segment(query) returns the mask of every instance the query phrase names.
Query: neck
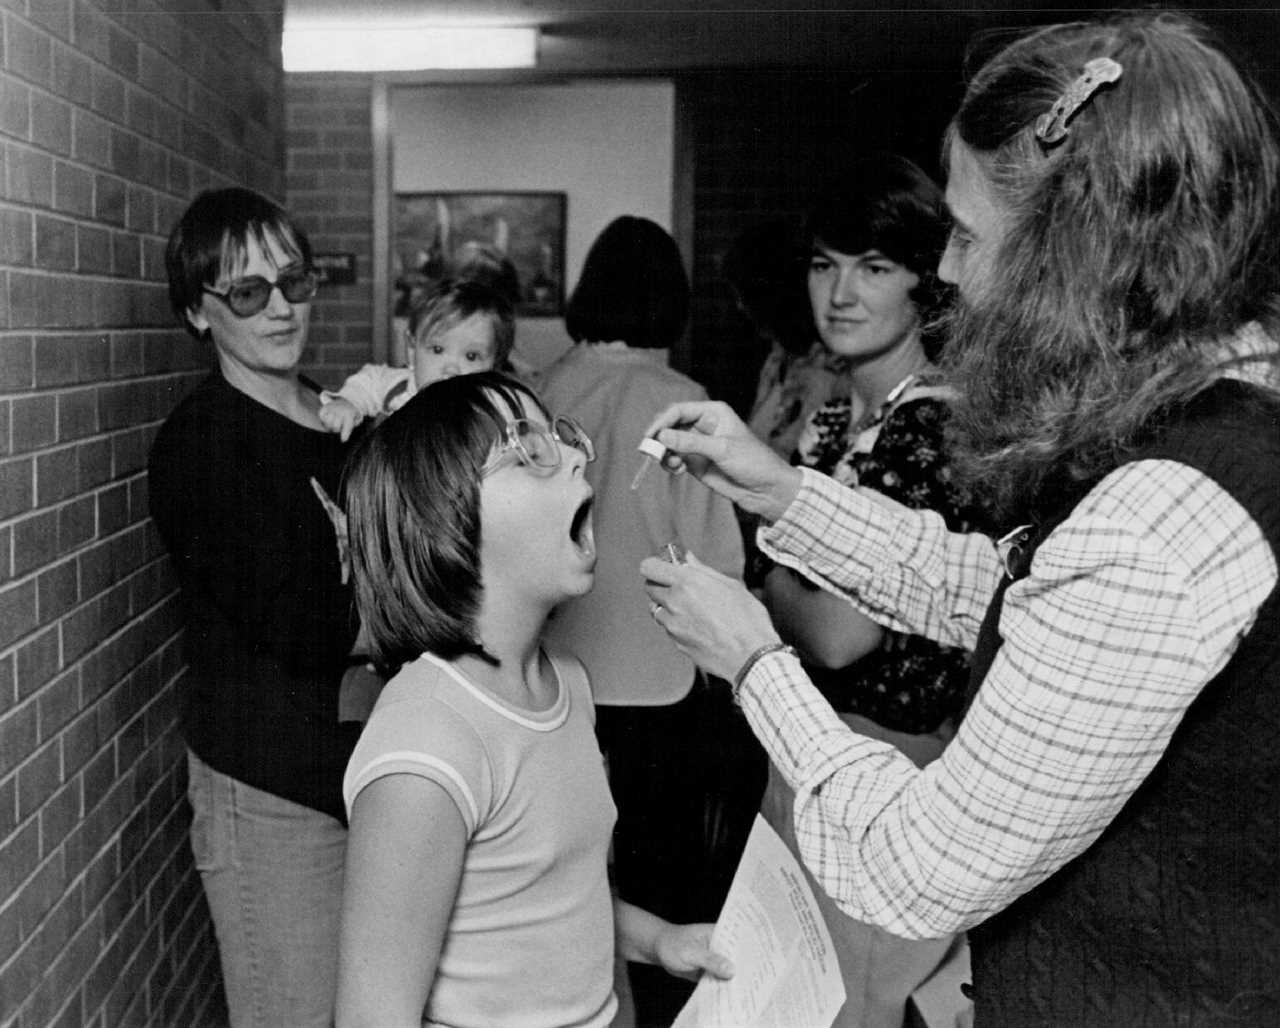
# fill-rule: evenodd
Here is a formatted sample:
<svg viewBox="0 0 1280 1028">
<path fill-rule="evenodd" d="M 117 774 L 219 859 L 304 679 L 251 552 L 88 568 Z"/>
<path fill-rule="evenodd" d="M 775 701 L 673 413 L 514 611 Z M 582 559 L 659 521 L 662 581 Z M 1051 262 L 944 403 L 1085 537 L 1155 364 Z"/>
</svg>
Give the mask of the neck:
<svg viewBox="0 0 1280 1028">
<path fill-rule="evenodd" d="M 917 329 L 905 340 L 888 351 L 852 365 L 850 374 L 853 391 L 861 401 L 865 410 L 872 411 L 880 407 L 895 387 L 907 377 L 923 369 L 928 363 Z"/>
<path fill-rule="evenodd" d="M 549 611 L 532 602 L 494 603 L 491 598 L 493 590 L 486 589 L 476 624 L 479 637 L 487 652 L 498 659 L 500 665 L 495 667 L 477 657 L 463 656 L 458 663 L 471 679 L 505 700 L 519 707 L 542 709 L 544 698 L 539 665 L 541 636 Z"/>
<path fill-rule="evenodd" d="M 310 389 L 305 388 L 296 369 L 278 374 L 265 374 L 252 371 L 233 361 L 220 360 L 219 365 L 224 379 L 233 387 L 265 406 L 285 417 L 307 427 L 317 428 L 321 427 L 316 410 L 316 402 Z"/>
</svg>

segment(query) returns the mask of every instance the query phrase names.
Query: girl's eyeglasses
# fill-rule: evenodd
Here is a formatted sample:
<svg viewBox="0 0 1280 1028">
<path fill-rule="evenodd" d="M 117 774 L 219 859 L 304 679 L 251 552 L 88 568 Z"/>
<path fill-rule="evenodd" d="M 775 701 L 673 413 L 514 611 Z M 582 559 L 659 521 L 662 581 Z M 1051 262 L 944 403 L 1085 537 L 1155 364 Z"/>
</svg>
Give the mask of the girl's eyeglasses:
<svg viewBox="0 0 1280 1028">
<path fill-rule="evenodd" d="M 588 462 L 595 461 L 596 454 L 593 443 L 581 425 L 568 416 L 555 416 L 549 425 L 526 418 L 513 419 L 506 424 L 504 437 L 488 460 L 484 469 L 485 475 L 495 470 L 508 452 L 514 452 L 521 463 L 529 467 L 549 471 L 559 467 L 562 459 L 560 444 L 572 447 L 582 452 Z"/>
<path fill-rule="evenodd" d="M 316 293 L 319 282 L 319 275 L 313 269 L 291 269 L 280 272 L 274 283 L 256 275 L 233 281 L 225 291 L 219 291 L 204 285 L 202 291 L 221 298 L 236 316 L 246 318 L 256 315 L 267 307 L 273 289 L 278 287 L 286 300 L 294 304 L 309 301 Z"/>
</svg>

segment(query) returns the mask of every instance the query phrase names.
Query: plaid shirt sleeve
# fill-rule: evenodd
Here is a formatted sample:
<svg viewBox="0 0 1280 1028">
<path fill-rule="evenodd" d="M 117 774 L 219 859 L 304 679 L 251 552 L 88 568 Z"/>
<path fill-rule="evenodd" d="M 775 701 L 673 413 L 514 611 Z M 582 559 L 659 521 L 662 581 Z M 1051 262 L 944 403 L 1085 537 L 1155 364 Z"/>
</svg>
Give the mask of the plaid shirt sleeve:
<svg viewBox="0 0 1280 1028">
<path fill-rule="evenodd" d="M 782 652 L 766 656 L 746 678 L 741 694 L 744 711 L 776 766 L 796 791 L 795 824 L 801 856 L 825 889 L 851 915 L 907 937 L 939 936 L 976 925 L 1040 882 L 1090 845 L 1155 766 L 1191 701 L 1230 658 L 1277 580 L 1276 560 L 1256 524 L 1233 498 L 1204 475 L 1174 461 L 1142 461 L 1123 466 L 1098 485 L 1037 550 L 1028 576 L 1007 589 L 1000 625 L 1004 643 L 957 735 L 941 758 L 921 771 L 889 745 L 849 731 L 807 680 L 797 660 Z M 927 630 L 970 644 L 1000 568 L 991 545 L 949 537 L 931 515 L 891 508 L 853 490 L 808 476 L 790 511 L 764 535 L 792 567 L 814 559 L 820 585 L 847 595 L 857 590 L 860 607 L 898 611 L 906 630 Z"/>
<path fill-rule="evenodd" d="M 910 509 L 872 490 L 846 487 L 809 468 L 802 468 L 802 489 L 781 520 L 758 530 L 758 546 L 772 561 L 793 568 L 824 589 L 849 599 L 854 606 L 881 624 L 901 632 L 924 636 L 940 643 L 972 649 L 1002 568 L 994 543 L 983 534 L 950 534 L 942 517 L 933 511 Z"/>
</svg>

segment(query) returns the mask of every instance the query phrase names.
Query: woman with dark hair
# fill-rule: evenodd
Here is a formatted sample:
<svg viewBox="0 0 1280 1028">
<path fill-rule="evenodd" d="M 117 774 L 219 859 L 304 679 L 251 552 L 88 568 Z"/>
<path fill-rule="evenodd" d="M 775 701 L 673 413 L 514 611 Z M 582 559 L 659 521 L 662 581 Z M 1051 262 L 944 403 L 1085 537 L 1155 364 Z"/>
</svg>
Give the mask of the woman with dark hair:
<svg viewBox="0 0 1280 1028">
<path fill-rule="evenodd" d="M 932 362 L 938 348 L 928 322 L 937 315 L 939 284 L 934 273 L 947 236 L 942 191 L 914 163 L 894 155 L 875 155 L 853 162 L 811 208 L 807 228 L 810 246 L 807 283 L 813 319 L 825 349 L 847 362 L 851 388 L 813 413 L 800 436 L 792 460 L 850 486 L 865 486 L 906 507 L 936 511 L 953 531 L 970 531 L 975 519 L 953 481 L 943 436 L 951 398 Z M 809 676 L 846 725 L 862 734 L 889 741 L 921 767 L 936 759 L 946 745 L 964 701 L 968 672 L 968 652 L 912 633 L 885 629 L 841 598 L 818 588 L 796 571 L 764 560 L 763 598 L 781 638 L 797 647 Z M 847 999 L 835 1023 L 840 1028 L 901 1028 L 909 995 L 944 961 L 951 939 L 905 940 L 843 913 L 818 890 L 846 983 Z M 772 767 L 761 813 L 797 854 L 791 821 L 794 794 L 776 767 Z"/>
<path fill-rule="evenodd" d="M 547 370 L 540 391 L 550 407 L 572 413 L 594 439 L 599 459 L 586 470 L 596 496 L 595 518 L 600 554 L 593 593 L 567 600 L 548 625 L 548 637 L 587 664 L 598 709 L 597 734 L 609 765 L 610 783 L 619 814 L 614 847 L 615 877 L 621 897 L 673 920 L 714 920 L 759 802 L 764 766 L 760 750 L 720 693 L 696 686 L 697 669 L 648 617 L 646 596 L 634 577 L 640 561 L 674 541 L 699 552 L 710 565 L 735 578 L 742 575 L 742 539 L 732 505 L 690 480 L 653 472 L 631 489 L 640 457 L 635 448 L 645 425 L 668 403 L 706 399 L 704 388 L 668 366 L 669 349 L 684 333 L 689 309 L 689 286 L 677 245 L 665 229 L 646 219 L 622 216 L 609 224 L 591 246 L 567 308 L 566 327 L 577 344 Z M 637 967 L 632 974 L 639 1024 L 669 1023 L 688 990 Z"/>
<path fill-rule="evenodd" d="M 849 383 L 844 360 L 828 351 L 816 335 L 806 286 L 807 252 L 802 252 L 796 230 L 781 218 L 750 225 L 738 234 L 721 259 L 721 269 L 736 304 L 755 334 L 768 348 L 757 377 L 755 393 L 746 421 L 753 431 L 783 457 L 791 456 L 801 431 L 814 411 L 828 401 L 848 394 Z"/>
<path fill-rule="evenodd" d="M 340 899 L 346 831 L 339 786 L 359 726 L 339 723 L 339 688 L 357 632 L 345 567 L 342 526 L 331 514 L 348 446 L 321 425 L 319 388 L 299 373 L 317 281 L 306 237 L 282 209 L 254 192 L 233 188 L 201 193 L 173 229 L 166 254 L 171 304 L 182 324 L 211 347 L 215 369 L 180 403 L 160 429 L 149 458 L 149 497 L 152 515 L 172 557 L 187 615 L 182 729 L 188 748 L 192 846 L 216 930 L 231 1022 L 234 1026 L 326 1026 L 332 1019 Z"/>
<path fill-rule="evenodd" d="M 730 677 L 746 715 L 797 796 L 794 823 L 804 861 L 845 911 L 905 936 L 928 937 L 969 928 L 977 1025 L 1013 1027 L 1280 1024 L 1280 591 L 1280 408 L 1277 335 L 1280 288 L 1280 147 L 1268 105 L 1200 25 L 1181 15 L 1147 12 L 1038 30 L 1006 46 L 975 74 L 946 138 L 952 234 L 939 273 L 959 289 L 943 364 L 957 377 L 957 469 L 996 502 L 1003 538 L 948 533 L 940 519 L 780 463 L 723 405 L 677 405 L 648 426 L 701 480 L 769 521 L 761 546 L 884 625 L 975 649 L 966 715 L 943 756 L 922 771 L 883 743 L 851 732 L 827 708 L 750 594 L 706 568 L 644 564 L 659 620 L 708 671 Z"/>
<path fill-rule="evenodd" d="M 596 457 L 591 439 L 570 417 L 551 416 L 527 387 L 492 371 L 432 383 L 371 432 L 352 460 L 346 486 L 356 598 L 375 661 L 396 673 L 379 697 L 345 775 L 344 794 L 351 818 L 338 982 L 337 1025 L 415 1028 L 426 1023 L 464 1028 L 520 1024 L 606 1028 L 618 1010 L 613 988 L 615 934 L 622 955 L 694 977 L 706 968 L 723 977 L 731 968 L 708 949 L 713 924 L 675 925 L 611 897 L 606 863 L 614 812 L 593 727 L 591 688 L 582 664 L 542 643 L 544 623 L 558 603 L 591 590 L 597 558 L 586 469 Z"/>
</svg>

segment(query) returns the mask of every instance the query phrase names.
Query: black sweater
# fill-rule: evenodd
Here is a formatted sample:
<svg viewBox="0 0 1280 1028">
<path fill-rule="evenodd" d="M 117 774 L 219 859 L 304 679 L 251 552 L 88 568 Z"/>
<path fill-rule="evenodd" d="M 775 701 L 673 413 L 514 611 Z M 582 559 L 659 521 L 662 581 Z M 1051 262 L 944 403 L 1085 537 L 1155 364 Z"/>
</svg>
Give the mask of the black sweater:
<svg viewBox="0 0 1280 1028">
<path fill-rule="evenodd" d="M 971 933 L 977 1028 L 1182 1028 L 1235 1025 L 1280 1025 L 1280 631 L 1280 589 L 1268 596 L 1235 655 L 1194 701 L 1151 774 L 1090 849 Z M 1280 409 L 1247 386 L 1224 380 L 1163 421 L 1130 459 L 1172 459 L 1195 468 L 1209 476 L 1244 506 L 1280 558 Z M 984 623 L 974 660 L 971 698 L 1001 645 L 997 629 L 1003 585 Z M 1012 576 L 1024 576 L 1035 548 L 1076 504 L 1059 496 L 1038 522 Z"/>
<path fill-rule="evenodd" d="M 309 483 L 313 476 L 335 500 L 348 447 L 335 435 L 305 428 L 251 399 L 213 372 L 177 407 L 158 433 L 149 462 L 150 511 L 174 561 L 187 614 L 186 653 L 189 668 L 183 688 L 183 730 L 189 747 L 210 766 L 246 783 L 345 820 L 340 782 L 359 727 L 338 723 L 338 688 L 357 630 L 350 588 L 342 583 L 335 528 Z"/>
</svg>

